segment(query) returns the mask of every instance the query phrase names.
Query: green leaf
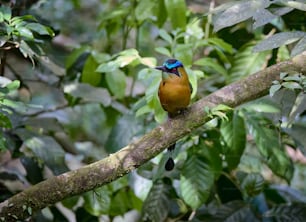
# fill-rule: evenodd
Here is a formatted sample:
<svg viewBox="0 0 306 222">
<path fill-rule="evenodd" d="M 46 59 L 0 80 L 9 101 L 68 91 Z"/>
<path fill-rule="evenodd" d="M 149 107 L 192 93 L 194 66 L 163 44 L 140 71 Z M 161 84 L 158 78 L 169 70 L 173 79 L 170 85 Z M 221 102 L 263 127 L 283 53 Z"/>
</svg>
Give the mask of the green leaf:
<svg viewBox="0 0 306 222">
<path fill-rule="evenodd" d="M 27 24 L 25 20 L 21 17 L 19 16 L 15 16 L 17 17 L 13 17 L 11 20 L 9 25 L 11 26 L 9 27 L 14 27 L 15 29 L 15 30 L 19 28 L 23 27 Z"/>
<path fill-rule="evenodd" d="M 255 217 L 250 208 L 249 205 L 242 201 L 236 200 L 235 200 L 222 205 L 217 208 L 217 210 L 213 216 L 211 221 L 222 221 L 229 222 L 246 221 L 259 222 L 259 220 Z"/>
<path fill-rule="evenodd" d="M 277 48 L 281 46 L 290 44 L 297 41 L 302 38 L 306 36 L 306 33 L 301 31 L 297 31 L 293 32 L 285 32 L 277 33 L 258 43 L 254 48 L 254 52 L 258 52 L 272 49 Z"/>
<path fill-rule="evenodd" d="M 82 83 L 70 83 L 72 84 L 65 85 L 64 88 L 64 92 L 69 94 L 77 98 L 81 98 L 85 101 L 90 102 L 97 102 L 102 104 L 105 106 L 109 106 L 111 103 L 111 97 L 109 93 L 106 89 L 94 87 L 88 84 Z"/>
<path fill-rule="evenodd" d="M 19 32 L 20 36 L 22 36 L 32 40 L 34 39 L 34 36 L 31 30 L 25 27 L 21 27 L 16 30 Z"/>
<path fill-rule="evenodd" d="M 261 174 L 257 173 L 246 173 L 246 175 L 241 182 L 240 186 L 243 191 L 246 192 L 249 197 L 252 197 L 257 195 L 263 191 L 265 185 L 265 181 Z"/>
<path fill-rule="evenodd" d="M 115 70 L 116 71 L 106 73 L 106 81 L 110 90 L 114 95 L 116 97 L 119 99 L 120 99 L 124 98 L 125 94 L 126 84 L 126 77 L 124 73 L 119 69 Z"/>
<path fill-rule="evenodd" d="M 223 74 L 221 75 L 227 76 L 227 70 L 216 61 L 215 59 L 211 58 L 202 58 L 200 59 L 195 61 L 194 64 L 197 65 L 198 65 L 206 67 L 210 67 L 211 68 L 218 73 Z"/>
<path fill-rule="evenodd" d="M 96 72 L 106 73 L 117 72 L 115 75 L 119 75 L 118 72 L 118 68 L 121 68 L 131 64 L 136 61 L 138 64 L 141 58 L 139 55 L 138 51 L 136 49 L 130 48 L 132 49 L 127 49 L 123 51 L 120 52 L 115 59 L 106 63 L 104 63 L 100 64 L 96 70 Z"/>
<path fill-rule="evenodd" d="M 2 12 L 0 10 L 0 21 L 1 23 L 4 22 L 4 16 Z"/>
<path fill-rule="evenodd" d="M 167 11 L 168 16 L 169 16 L 172 26 L 173 30 L 179 28 L 184 30 L 186 27 L 186 13 L 187 9 L 186 4 L 184 0 L 165 0 L 165 4 Z"/>
<path fill-rule="evenodd" d="M 31 129 L 39 131 L 44 130 L 44 132 L 58 132 L 63 130 L 62 127 L 61 123 L 55 118 L 47 117 L 28 117 L 25 121 L 24 119 L 24 124 L 30 127 Z"/>
<path fill-rule="evenodd" d="M 186 67 L 186 69 L 185 67 L 187 74 L 188 72 L 189 81 L 191 85 L 193 90 L 192 89 L 192 93 L 191 98 L 194 98 L 196 96 L 198 88 L 198 76 L 203 76 L 203 73 L 200 71 L 196 70 L 192 70 Z"/>
<path fill-rule="evenodd" d="M 115 72 L 117 69 L 118 71 L 118 69 L 120 65 L 119 66 L 118 62 L 114 61 L 110 61 L 110 62 L 103 63 L 98 66 L 96 70 L 96 72 L 107 73 L 111 72 Z"/>
<path fill-rule="evenodd" d="M 2 132 L 0 130 L 0 152 L 7 150 L 7 147 L 6 140 Z"/>
<path fill-rule="evenodd" d="M 157 95 L 155 95 L 153 100 L 155 105 L 156 104 L 158 104 L 154 106 L 154 115 L 155 121 L 161 124 L 162 123 L 166 120 L 167 116 L 167 114 L 163 109 L 160 104 L 160 103 L 159 99 Z"/>
<path fill-rule="evenodd" d="M 19 89 L 20 85 L 20 81 L 19 80 L 15 80 L 11 82 L 6 85 L 5 88 L 7 88 L 9 92 L 12 92 L 18 89 Z"/>
<path fill-rule="evenodd" d="M 214 29 L 215 31 L 219 31 L 220 29 L 234 25 L 238 23 L 246 20 L 254 16 L 258 11 L 262 10 L 267 7 L 271 4 L 269 1 L 257 1 L 253 0 L 251 1 L 240 1 L 233 5 L 227 8 L 221 13 L 218 15 L 214 22 Z"/>
<path fill-rule="evenodd" d="M 156 59 L 157 58 L 149 57 L 143 57 L 139 59 L 139 62 L 142 64 L 147 66 L 151 68 L 155 67 L 157 62 Z"/>
<path fill-rule="evenodd" d="M 112 193 L 109 187 L 109 185 L 107 185 L 96 189 L 93 191 L 88 192 L 83 195 L 84 201 L 84 206 L 85 210 L 89 212 L 91 214 L 97 216 L 99 216 L 103 214 L 108 214 L 109 212 L 111 201 L 111 197 Z"/>
<path fill-rule="evenodd" d="M 139 211 L 141 210 L 142 202 L 139 198 L 137 198 L 131 189 L 128 188 L 130 187 L 125 187 L 114 193 L 116 194 L 112 197 L 111 202 L 110 209 L 108 214 L 114 216 L 123 215 L 130 210 L 134 209 Z"/>
<path fill-rule="evenodd" d="M 12 128 L 12 124 L 10 120 L 7 115 L 6 115 L 2 113 L 3 111 L 1 110 L 0 113 L 0 127 L 3 128 L 9 129 Z M 3 107 L 1 107 L 1 102 L 0 105 L 1 109 Z"/>
<path fill-rule="evenodd" d="M 19 20 L 24 21 L 30 20 L 33 21 L 37 21 L 37 20 L 33 15 L 27 14 L 28 15 L 16 16 L 12 17 L 11 20 L 11 24 L 14 24 L 15 21 L 21 21 Z"/>
<path fill-rule="evenodd" d="M 195 43 L 195 45 L 194 47 L 196 48 L 202 44 L 198 44 L 203 40 L 204 34 L 203 28 L 202 27 L 201 20 L 197 18 L 193 18 L 192 20 L 187 23 L 186 32 L 184 38 L 185 43 Z M 178 36 L 176 36 L 176 41 L 178 38 Z"/>
<path fill-rule="evenodd" d="M 163 29 L 161 29 L 160 31 L 159 29 L 159 34 L 161 38 L 162 38 L 170 44 L 172 44 L 173 40 L 171 36 L 172 35 L 167 34 L 169 33 L 167 32 Z"/>
<path fill-rule="evenodd" d="M 7 21 L 8 21 L 10 20 L 12 15 L 11 13 L 11 9 L 10 7 L 2 6 L 0 8 L 0 14 L 2 14 L 2 18 Z"/>
<path fill-rule="evenodd" d="M 275 104 L 270 102 L 270 100 L 261 99 L 260 101 L 256 101 L 248 103 L 244 105 L 243 104 L 243 108 L 249 111 L 257 112 L 268 113 L 278 113 L 280 112 L 280 108 Z"/>
<path fill-rule="evenodd" d="M 52 61 L 49 57 L 45 56 L 38 56 L 37 59 L 40 63 L 54 74 L 58 76 L 59 76 L 63 77 L 62 76 L 66 75 L 66 71 L 65 68 L 64 68 L 60 65 L 59 65 Z M 67 75 L 69 75 L 68 72 Z"/>
<path fill-rule="evenodd" d="M 294 90 L 295 89 L 303 89 L 303 88 L 299 83 L 295 82 L 284 82 L 280 85 L 283 86 L 285 88 Z"/>
<path fill-rule="evenodd" d="M 287 133 L 292 137 L 299 147 L 299 148 L 304 155 L 305 157 L 306 155 L 306 143 L 305 136 L 306 128 L 305 124 L 297 122 L 292 125 L 292 127 L 286 129 L 286 133 Z"/>
<path fill-rule="evenodd" d="M 240 161 L 240 159 L 244 151 L 246 144 L 246 130 L 244 122 L 244 120 L 237 112 L 233 112 L 230 117 L 230 121 L 222 121 L 220 130 L 223 138 L 227 146 L 227 148 L 225 154 L 225 158 L 227 163 L 230 170 L 235 169 L 238 165 Z"/>
<path fill-rule="evenodd" d="M 80 198 L 80 196 L 72 196 L 74 197 L 70 197 L 63 200 L 61 202 L 63 205 L 64 206 L 67 208 L 71 209 L 79 202 Z"/>
<path fill-rule="evenodd" d="M 235 54 L 232 66 L 229 71 L 229 76 L 228 74 L 227 82 L 230 83 L 261 70 L 262 69 L 266 66 L 270 55 L 270 51 L 267 51 L 256 53 L 253 52 L 253 47 L 254 43 L 249 43 L 245 45 Z"/>
<path fill-rule="evenodd" d="M 27 173 L 26 174 L 26 179 L 32 184 L 36 184 L 44 180 L 43 171 L 44 166 L 42 165 L 36 157 L 30 157 L 23 155 L 25 156 L 21 156 L 20 160 Z"/>
<path fill-rule="evenodd" d="M 162 108 L 159 101 L 158 94 L 157 94 L 160 81 L 161 81 L 161 74 L 159 71 L 152 69 L 144 69 L 139 72 L 139 79 L 145 80 L 146 85 L 147 87 L 145 95 L 145 99 L 147 103 L 147 108 L 143 108 L 146 113 L 149 109 L 154 112 L 155 116 L 154 116 L 156 121 L 160 123 L 164 121 L 166 117 L 166 113 Z"/>
<path fill-rule="evenodd" d="M 27 43 L 23 40 L 20 42 L 20 46 L 19 49 L 21 53 L 22 53 L 25 58 L 29 58 L 31 60 L 32 64 L 35 64 L 33 59 L 36 54 Z"/>
<path fill-rule="evenodd" d="M 282 45 L 284 46 L 280 46 L 278 49 L 277 54 L 277 61 L 280 62 L 290 59 L 290 54 L 287 46 L 286 45 Z"/>
<path fill-rule="evenodd" d="M 143 1 L 139 1 L 136 7 L 135 11 L 135 15 L 137 20 L 140 24 L 145 21 L 145 20 L 153 17 L 152 12 L 153 7 L 157 4 L 156 3 L 155 1 L 147 0 L 141 0 Z"/>
<path fill-rule="evenodd" d="M 268 186 L 268 190 L 265 190 L 265 192 L 268 191 L 277 192 L 277 194 L 281 196 L 285 200 L 289 200 L 292 202 L 297 202 L 295 203 L 301 202 L 306 203 L 306 195 L 304 191 L 302 190 L 298 190 L 298 188 L 294 188 L 294 187 L 290 185 L 278 184 L 271 184 Z M 300 181 L 303 182 L 305 181 Z"/>
<path fill-rule="evenodd" d="M 293 57 L 301 53 L 306 50 L 306 34 L 304 37 L 299 40 L 297 44 L 296 44 L 292 50 L 290 55 L 292 56 L 290 57 Z"/>
<path fill-rule="evenodd" d="M 257 114 L 251 113 L 244 113 L 247 121 L 249 130 L 254 139 L 258 149 L 263 158 L 265 162 L 274 173 L 279 176 L 285 179 L 289 182 L 293 175 L 293 166 L 292 162 L 286 153 L 283 147 L 278 138 L 279 137 L 276 130 L 269 127 L 272 123 L 262 117 L 258 116 Z"/>
<path fill-rule="evenodd" d="M 149 113 L 153 110 L 147 105 L 143 105 L 145 106 L 140 107 L 136 112 L 135 116 L 138 117 L 145 114 Z"/>
<path fill-rule="evenodd" d="M 255 29 L 261 26 L 265 25 L 278 17 L 270 12 L 270 11 L 265 9 L 261 9 L 261 10 L 256 11 L 254 15 L 253 14 L 253 18 L 255 21 L 253 25 L 253 29 Z"/>
<path fill-rule="evenodd" d="M 117 21 L 123 19 L 121 18 L 126 18 L 126 16 L 130 13 L 130 9 L 129 7 L 125 7 L 123 8 L 119 8 L 115 10 L 110 10 L 109 12 L 105 13 L 103 17 L 101 19 L 101 23 L 100 23 L 98 28 L 100 29 L 104 28 L 107 23 L 113 22 L 115 23 Z"/>
<path fill-rule="evenodd" d="M 148 68 L 144 68 L 142 69 L 138 72 L 138 79 L 140 80 L 144 80 L 147 85 L 150 86 L 152 81 L 151 82 L 152 78 L 158 78 L 160 82 L 161 78 L 161 74 L 160 71 L 156 70 L 157 69 Z"/>
<path fill-rule="evenodd" d="M 220 104 L 215 107 L 211 108 L 211 109 L 207 107 L 204 107 L 205 112 L 208 114 L 209 118 L 211 118 L 211 119 L 215 117 L 217 117 L 223 120 L 224 118 L 224 120 L 228 120 L 227 114 L 226 112 L 230 110 L 232 110 L 232 108 L 223 104 Z"/>
<path fill-rule="evenodd" d="M 212 108 L 212 112 L 216 111 L 220 111 L 225 112 L 233 110 L 234 109 L 226 105 L 222 104 L 218 104 L 217 106 Z"/>
<path fill-rule="evenodd" d="M 117 151 L 121 148 L 127 145 L 137 134 L 141 129 L 141 127 L 137 120 L 135 119 L 134 115 L 126 114 L 120 118 L 112 129 L 106 143 L 106 149 L 109 153 L 113 153 Z"/>
<path fill-rule="evenodd" d="M 4 77 L 0 77 L 0 99 L 6 97 L 8 93 L 9 94 L 12 91 L 14 91 L 14 89 L 10 90 L 9 88 L 10 84 L 14 85 L 18 82 L 19 84 L 19 81 L 18 80 L 14 80 L 17 82 L 13 83 L 13 81 L 8 78 Z"/>
<path fill-rule="evenodd" d="M 210 38 L 208 39 L 207 39 L 209 43 L 211 43 L 220 48 L 226 52 L 231 53 L 233 53 L 233 49 L 232 45 L 226 42 L 222 39 L 218 38 Z"/>
<path fill-rule="evenodd" d="M 184 43 L 186 44 L 180 44 L 176 45 L 174 52 L 174 57 L 180 60 L 186 66 L 188 66 L 192 64 L 193 52 L 192 48 L 193 44 L 192 43 L 188 44 Z"/>
<path fill-rule="evenodd" d="M 163 47 L 158 47 L 154 49 L 156 50 L 155 51 L 163 55 L 166 55 L 168 57 L 172 57 L 171 54 L 171 53 L 167 48 Z"/>
<path fill-rule="evenodd" d="M 300 222 L 304 222 L 306 217 L 306 204 L 304 203 L 291 203 L 287 204 L 280 204 L 274 207 L 268 211 L 263 215 L 265 219 L 266 218 L 270 218 L 275 220 L 276 221 L 289 221 Z"/>
<path fill-rule="evenodd" d="M 206 131 L 205 132 L 205 136 L 200 137 L 199 143 L 195 147 L 197 154 L 195 155 L 199 155 L 204 158 L 205 158 L 205 163 L 207 163 L 212 174 L 214 174 L 214 177 L 217 178 L 219 177 L 222 171 L 222 163 L 221 154 L 223 154 L 222 150 L 222 146 L 220 142 L 220 133 L 216 130 L 208 130 Z"/>
<path fill-rule="evenodd" d="M 205 203 L 209 196 L 214 182 L 214 174 L 211 170 L 210 166 L 206 163 L 206 159 L 202 156 L 194 154 L 189 154 L 188 158 L 184 164 L 181 172 L 180 183 L 181 194 L 184 201 L 194 210 L 198 208 Z"/>
<path fill-rule="evenodd" d="M 82 47 L 74 49 L 66 59 L 65 64 L 66 69 L 68 69 L 72 67 L 76 62 L 79 57 L 83 54 L 90 51 L 90 48 L 87 46 L 82 46 Z"/>
<path fill-rule="evenodd" d="M 46 136 L 39 136 L 35 137 L 32 137 L 28 139 L 27 138 L 24 142 L 27 148 L 28 148 L 38 157 L 52 170 L 55 175 L 58 175 L 68 171 L 69 170 L 66 165 L 65 162 L 65 153 L 61 147 L 59 145 L 52 137 Z"/>
<path fill-rule="evenodd" d="M 54 32 L 50 28 L 38 23 L 27 23 L 26 28 L 35 32 L 41 35 L 47 35 L 54 36 Z"/>
<path fill-rule="evenodd" d="M 300 82 L 301 80 L 301 76 L 298 74 L 293 75 L 287 76 L 283 78 L 283 81 L 291 81 Z"/>
<path fill-rule="evenodd" d="M 127 187 L 129 183 L 129 181 L 127 176 L 124 176 L 110 183 L 109 186 L 112 192 L 114 193 Z"/>
<path fill-rule="evenodd" d="M 29 215 L 32 215 L 32 208 L 31 207 L 27 207 L 27 211 Z"/>
<path fill-rule="evenodd" d="M 117 57 L 115 61 L 119 66 L 121 68 L 125 66 L 130 64 L 136 60 L 140 58 L 139 54 L 137 50 L 133 48 L 131 48 L 120 52 L 118 57 Z"/>
<path fill-rule="evenodd" d="M 281 1 L 283 4 L 296 9 L 306 11 L 306 4 L 301 2 L 295 1 Z"/>
<path fill-rule="evenodd" d="M 94 50 L 93 52 L 91 49 L 91 55 L 98 64 L 99 62 L 99 64 L 110 60 L 111 58 L 111 56 L 109 54 L 105 53 L 98 52 Z"/>
<path fill-rule="evenodd" d="M 269 90 L 269 94 L 272 98 L 274 94 L 281 89 L 281 85 L 279 84 L 275 84 L 277 85 L 272 85 Z"/>
<path fill-rule="evenodd" d="M 287 75 L 288 77 L 288 73 L 286 72 L 281 72 L 280 75 L 280 79 L 284 79 Z"/>
<path fill-rule="evenodd" d="M 158 93 L 158 88 L 160 81 L 160 76 L 158 77 L 154 77 L 151 79 L 151 83 L 149 87 L 147 88 L 146 93 L 146 98 L 145 96 L 148 105 L 154 112 L 155 116 L 154 116 L 156 121 L 159 123 L 165 122 L 164 121 L 166 117 L 166 113 L 162 108 L 159 100 Z"/>
<path fill-rule="evenodd" d="M 102 77 L 100 73 L 96 72 L 97 66 L 98 68 L 98 64 L 96 61 L 93 56 L 89 55 L 84 65 L 82 72 L 81 81 L 85 83 L 87 83 L 93 86 L 98 86 L 100 83 Z"/>
<path fill-rule="evenodd" d="M 158 0 L 158 4 L 154 11 L 155 13 L 156 18 L 157 16 L 157 22 L 156 22 L 158 26 L 158 27 L 162 27 L 167 19 L 168 17 L 167 12 L 165 7 L 165 3 L 164 0 Z"/>
<path fill-rule="evenodd" d="M 17 113 L 22 113 L 24 114 L 28 112 L 29 110 L 29 108 L 38 108 L 38 107 L 34 107 L 36 106 L 32 104 L 30 105 L 31 104 L 26 104 L 22 102 L 12 100 L 8 99 L 4 99 L 1 101 L 1 105 L 2 103 L 4 107 L 5 106 L 11 108 L 11 109 L 5 109 L 10 113 L 12 108 L 14 110 L 19 112 Z M 39 109 L 40 108 L 42 107 L 39 107 Z"/>
<path fill-rule="evenodd" d="M 295 122 L 295 120 L 299 119 L 302 114 L 306 109 L 306 94 L 304 92 L 300 92 L 296 97 L 295 101 L 290 111 L 289 116 L 287 116 L 288 121 L 287 119 L 289 125 L 291 125 L 291 123 Z M 287 128 L 289 128 L 288 126 Z"/>
<path fill-rule="evenodd" d="M 152 186 L 146 199 L 143 205 L 142 214 L 142 221 L 153 221 L 155 222 L 164 221 L 167 217 L 169 210 L 170 205 L 169 200 L 169 192 L 171 188 L 168 184 L 164 183 L 163 180 L 159 179 L 159 180 L 155 181 Z"/>
</svg>

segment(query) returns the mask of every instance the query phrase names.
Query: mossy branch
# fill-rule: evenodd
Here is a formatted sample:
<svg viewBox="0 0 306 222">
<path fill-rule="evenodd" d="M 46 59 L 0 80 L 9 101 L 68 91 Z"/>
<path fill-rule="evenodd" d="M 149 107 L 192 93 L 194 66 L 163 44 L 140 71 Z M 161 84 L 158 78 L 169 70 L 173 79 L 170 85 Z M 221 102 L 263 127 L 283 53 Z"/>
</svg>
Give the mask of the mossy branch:
<svg viewBox="0 0 306 222">
<path fill-rule="evenodd" d="M 204 107 L 214 107 L 220 104 L 235 107 L 248 101 L 253 100 L 267 94 L 272 82 L 279 79 L 280 72 L 298 72 L 306 75 L 306 50 L 305 52 L 287 61 L 279 63 L 254 74 L 244 79 L 229 85 L 215 92 L 193 104 L 185 115 L 181 115 L 167 123 L 162 124 L 145 135 L 137 141 L 132 143 L 106 158 L 76 170 L 59 175 L 37 184 L 19 193 L 0 204 L 0 221 L 21 221 L 31 216 L 30 214 L 64 199 L 71 196 L 80 194 L 108 183 L 130 172 L 143 164 L 161 152 L 167 147 L 193 130 L 208 121 L 208 117 Z"/>
</svg>

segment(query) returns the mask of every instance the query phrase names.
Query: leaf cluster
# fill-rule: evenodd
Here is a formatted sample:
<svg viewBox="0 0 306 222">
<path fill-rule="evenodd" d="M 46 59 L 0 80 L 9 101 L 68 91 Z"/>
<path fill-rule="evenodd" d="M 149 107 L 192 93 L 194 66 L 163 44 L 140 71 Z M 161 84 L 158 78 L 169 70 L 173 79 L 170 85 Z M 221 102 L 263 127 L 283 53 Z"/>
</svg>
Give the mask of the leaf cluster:
<svg viewBox="0 0 306 222">
<path fill-rule="evenodd" d="M 43 25 L 37 21 L 35 17 L 31 15 L 16 16 L 12 16 L 11 8 L 4 6 L 0 7 L 0 31 L 1 35 L 0 44 L 1 50 L 9 50 L 12 48 L 18 48 L 25 58 L 29 57 L 33 61 L 34 56 L 41 51 L 38 43 L 43 43 L 44 36 L 54 37 L 54 32 L 50 27 Z M 31 47 L 30 43 L 36 43 Z"/>
</svg>

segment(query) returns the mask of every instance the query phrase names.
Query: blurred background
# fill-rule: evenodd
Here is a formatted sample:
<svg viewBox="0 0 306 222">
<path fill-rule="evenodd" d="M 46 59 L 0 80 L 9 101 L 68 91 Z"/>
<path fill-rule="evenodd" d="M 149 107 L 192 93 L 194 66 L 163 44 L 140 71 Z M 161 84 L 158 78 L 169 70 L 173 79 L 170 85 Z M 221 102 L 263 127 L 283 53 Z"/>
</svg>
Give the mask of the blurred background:
<svg viewBox="0 0 306 222">
<path fill-rule="evenodd" d="M 2 0 L 0 15 L 0 90 L 0 202 L 4 201 L 13 195 L 43 180 L 97 161 L 119 150 L 166 120 L 167 116 L 160 106 L 156 92 L 162 75 L 151 67 L 162 64 L 165 59 L 174 57 L 182 61 L 188 72 L 193 89 L 192 99 L 195 101 L 227 85 L 272 65 L 290 58 L 306 50 L 306 4 L 302 1 L 244 1 L 234 1 L 132 0 L 128 1 L 114 0 L 56 0 L 50 1 Z M 304 221 L 306 217 L 306 157 L 306 100 L 305 96 L 306 78 L 301 73 L 280 73 L 280 80 L 274 82 L 267 96 L 242 105 L 232 110 L 222 107 L 216 110 L 206 110 L 214 116 L 211 121 L 179 141 L 173 155 L 177 166 L 170 172 L 164 171 L 164 164 L 168 157 L 166 153 L 161 154 L 131 173 L 107 185 L 79 196 L 71 197 L 41 211 L 33 216 L 33 221 L 223 221 L 284 221 L 289 218 L 293 221 Z"/>
</svg>

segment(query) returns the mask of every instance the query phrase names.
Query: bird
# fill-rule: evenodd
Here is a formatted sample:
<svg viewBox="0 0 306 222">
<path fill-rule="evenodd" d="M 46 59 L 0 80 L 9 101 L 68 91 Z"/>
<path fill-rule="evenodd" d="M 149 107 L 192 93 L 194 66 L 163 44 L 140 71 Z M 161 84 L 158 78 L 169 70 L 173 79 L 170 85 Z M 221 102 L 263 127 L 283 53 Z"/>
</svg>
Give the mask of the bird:
<svg viewBox="0 0 306 222">
<path fill-rule="evenodd" d="M 186 109 L 190 103 L 191 95 L 193 90 L 189 80 L 188 75 L 183 65 L 179 60 L 171 58 L 165 61 L 162 66 L 155 67 L 155 69 L 162 71 L 162 79 L 159 86 L 158 93 L 159 100 L 162 107 L 168 114 L 169 119 L 174 118 Z M 165 169 L 170 172 L 174 167 L 174 162 L 171 156 L 170 156 L 165 165 Z M 175 148 L 175 143 L 167 148 L 169 152 L 173 151 Z"/>
</svg>

